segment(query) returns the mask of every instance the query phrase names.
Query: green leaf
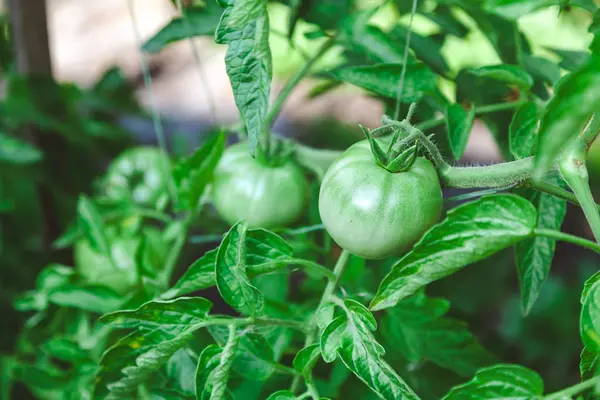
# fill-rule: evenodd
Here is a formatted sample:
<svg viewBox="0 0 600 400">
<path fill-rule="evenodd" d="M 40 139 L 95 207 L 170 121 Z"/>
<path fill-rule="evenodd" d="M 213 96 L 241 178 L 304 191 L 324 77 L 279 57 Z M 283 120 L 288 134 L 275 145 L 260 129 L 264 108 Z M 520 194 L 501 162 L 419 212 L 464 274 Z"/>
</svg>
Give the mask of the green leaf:
<svg viewBox="0 0 600 400">
<path fill-rule="evenodd" d="M 484 7 L 486 11 L 492 12 L 507 18 L 516 20 L 525 15 L 533 12 L 539 9 L 549 7 L 555 5 L 560 5 L 565 2 L 562 0 L 485 0 L 485 6 Z"/>
<path fill-rule="evenodd" d="M 331 75 L 337 79 L 373 92 L 378 95 L 389 98 L 396 98 L 400 76 L 402 68 L 402 64 L 380 64 L 376 65 L 344 67 L 331 71 Z M 419 100 L 427 93 L 431 93 L 436 91 L 436 78 L 432 71 L 422 63 L 413 63 L 407 65 L 402 97 L 407 102 L 414 102 Z"/>
<path fill-rule="evenodd" d="M 584 66 L 576 71 L 562 78 L 555 88 L 554 96 L 547 105 L 541 121 L 538 136 L 538 145 L 535 160 L 535 178 L 541 179 L 543 175 L 551 166 L 562 149 L 569 145 L 574 138 L 582 131 L 592 113 L 600 109 L 600 91 L 596 89 L 600 86 L 600 57 L 591 57 Z"/>
<path fill-rule="evenodd" d="M 561 62 L 559 64 L 560 67 L 570 71 L 574 71 L 584 66 L 590 57 L 590 53 L 586 51 L 570 50 L 559 49 L 550 47 L 546 48 L 561 58 Z"/>
<path fill-rule="evenodd" d="M 148 379 L 172 357 L 174 353 L 190 341 L 198 328 L 195 327 L 175 335 L 166 331 L 158 329 L 150 330 L 139 330 L 134 332 L 118 341 L 115 345 L 106 351 L 102 357 L 97 375 L 94 398 L 104 398 L 109 391 L 116 398 L 129 398 L 139 385 Z"/>
<path fill-rule="evenodd" d="M 600 373 L 600 355 L 590 350 L 584 346 L 580 356 L 580 374 L 582 379 L 588 379 L 594 377 Z"/>
<path fill-rule="evenodd" d="M 412 250 L 396 263 L 389 274 L 384 278 L 371 305 L 371 310 L 378 310 L 394 306 L 403 298 L 407 297 L 429 283 L 452 274 L 466 266 L 510 246 L 532 234 L 537 222 L 537 213 L 532 204 L 524 198 L 513 195 L 497 194 L 483 197 L 475 201 L 459 206 L 448 212 L 447 217 L 428 231 Z"/>
<path fill-rule="evenodd" d="M 211 182 L 213 173 L 224 151 L 225 145 L 225 135 L 222 133 L 218 133 L 209 138 L 202 146 L 195 151 L 193 155 L 178 162 L 173 169 L 173 175 L 178 193 L 178 199 L 179 203 L 176 209 L 183 210 L 196 209 L 207 185 Z"/>
<path fill-rule="evenodd" d="M 522 366 L 506 364 L 500 364 L 480 370 L 472 380 L 464 384 L 454 387 L 442 400 L 461 400 L 465 399 L 476 400 L 496 400 L 515 399 L 532 400 L 541 399 L 543 394 L 543 382 L 539 375 L 534 371 Z"/>
<path fill-rule="evenodd" d="M 265 338 L 265 337 L 257 333 L 249 332 L 240 337 L 235 356 L 233 359 L 232 369 L 238 374 L 249 380 L 256 381 L 263 381 L 268 379 L 275 371 L 275 360 L 273 348 Z M 217 343 L 221 346 L 225 346 L 228 339 L 228 329 L 224 326 L 211 326 L 209 331 Z"/>
<path fill-rule="evenodd" d="M 170 386 L 184 394 L 191 395 L 195 394 L 195 382 L 189 378 L 195 376 L 196 368 L 196 359 L 187 348 L 180 348 L 168 361 L 166 367 L 166 373 L 170 380 Z"/>
<path fill-rule="evenodd" d="M 70 307 L 96 313 L 104 313 L 113 311 L 117 309 L 122 305 L 124 301 L 123 297 L 116 292 L 109 288 L 104 286 L 91 286 L 81 287 L 70 284 L 66 284 L 58 288 L 54 289 L 48 293 L 48 302 L 55 304 L 62 307 Z"/>
<path fill-rule="evenodd" d="M 320 339 L 320 347 L 322 356 L 326 363 L 332 363 L 337 357 L 337 350 L 341 343 L 342 336 L 345 332 L 348 321 L 347 316 L 343 315 L 337 317 L 330 322 L 328 326 L 324 329 Z"/>
<path fill-rule="evenodd" d="M 523 313 L 527 315 L 531 310 L 549 273 L 555 249 L 555 241 L 544 237 L 536 236 L 515 244 L 515 257 L 521 292 L 521 305 Z M 536 207 L 538 211 L 537 228 L 559 230 L 566 214 L 567 205 L 566 201 L 546 193 L 527 189 L 526 196 Z M 563 185 L 561 177 L 555 176 L 552 182 L 559 186 Z"/>
<path fill-rule="evenodd" d="M 581 304 L 584 304 L 586 300 L 588 294 L 590 290 L 596 283 L 596 282 L 600 281 L 600 271 L 598 271 L 585 281 L 583 289 L 581 295 L 580 300 Z"/>
<path fill-rule="evenodd" d="M 376 340 L 372 332 L 375 328 L 373 316 L 365 307 L 356 302 L 346 300 L 344 304 L 346 313 L 345 321 L 340 326 L 335 328 L 333 332 L 339 332 L 342 326 L 346 328 L 339 334 L 339 339 L 331 341 L 331 334 L 326 341 L 325 349 L 334 343 L 338 344 L 337 354 L 346 366 L 352 372 L 382 399 L 396 400 L 395 399 L 416 400 L 420 399 L 412 390 L 383 359 L 384 349 Z M 323 338 L 322 338 L 321 346 L 323 350 Z"/>
<path fill-rule="evenodd" d="M 214 35 L 223 10 L 215 1 L 206 1 L 206 7 L 191 7 L 186 9 L 184 16 L 174 18 L 170 21 L 156 34 L 143 44 L 142 50 L 149 53 L 158 53 L 170 44 L 185 39 L 200 36 Z"/>
<path fill-rule="evenodd" d="M 341 18 L 332 18 L 332 16 L 337 16 L 342 17 L 350 14 L 353 7 L 353 0 L 310 0 L 308 1 L 300 1 L 301 5 L 299 13 L 299 17 L 306 21 L 317 25 L 324 30 L 335 29 L 340 21 Z"/>
<path fill-rule="evenodd" d="M 260 291 L 251 284 L 246 273 L 246 244 L 245 244 L 247 225 L 244 223 L 238 222 L 231 228 L 222 241 L 217 254 L 216 267 L 216 279 L 217 287 L 221 296 L 229 305 L 253 316 L 261 312 L 264 304 L 263 296 Z"/>
<path fill-rule="evenodd" d="M 21 166 L 38 163 L 43 159 L 43 153 L 38 148 L 22 140 L 4 133 L 0 131 L 0 163 L 4 163 L 14 165 Z"/>
<path fill-rule="evenodd" d="M 475 69 L 471 69 L 470 72 L 475 75 L 480 77 L 484 77 L 504 82 L 508 84 L 512 84 L 522 89 L 527 90 L 533 86 L 533 78 L 524 70 L 520 66 L 503 64 L 501 65 L 496 65 L 480 67 Z"/>
<path fill-rule="evenodd" d="M 600 283 L 595 283 L 588 291 L 582 306 L 580 321 L 580 333 L 582 341 L 588 350 L 597 354 L 600 353 Z"/>
<path fill-rule="evenodd" d="M 236 104 L 248 133 L 251 154 L 254 155 L 260 136 L 264 129 L 270 129 L 262 125 L 268 110 L 272 73 L 272 63 L 269 42 L 269 21 L 266 0 L 227 0 L 227 7 L 222 16 L 215 37 L 216 43 L 228 44 L 225 60 L 227 73 L 229 76 Z"/>
<path fill-rule="evenodd" d="M 382 320 L 382 333 L 391 346 L 400 351 L 405 358 L 412 363 L 419 363 L 424 359 L 429 360 L 443 368 L 449 369 L 462 376 L 472 376 L 478 369 L 491 364 L 495 359 L 487 352 L 470 332 L 466 323 L 446 316 L 450 306 L 446 299 L 428 298 L 421 292 L 409 298 L 402 301 L 394 309 L 389 309 L 387 314 Z"/>
<path fill-rule="evenodd" d="M 172 287 L 160 296 L 164 299 L 169 299 L 188 294 L 193 292 L 211 287 L 216 284 L 215 271 L 215 267 L 218 248 L 209 251 L 191 265 L 188 268 L 184 274 Z"/>
<path fill-rule="evenodd" d="M 438 5 L 433 12 L 420 13 L 424 16 L 437 24 L 442 31 L 460 38 L 464 38 L 469 32 L 468 28 L 458 19 L 454 15 L 450 7 L 443 5 Z"/>
<path fill-rule="evenodd" d="M 520 159 L 525 158 L 531 155 L 534 149 L 539 118 L 539 114 L 537 106 L 534 102 L 527 102 L 520 106 L 514 114 L 509 127 L 509 146 L 511 153 L 515 158 Z"/>
<path fill-rule="evenodd" d="M 201 353 L 198 360 L 195 377 L 196 396 L 196 400 L 209 399 L 212 391 L 212 382 L 214 374 L 214 370 L 219 366 L 221 361 L 222 350 L 218 345 L 210 344 Z"/>
<path fill-rule="evenodd" d="M 45 353 L 63 361 L 77 363 L 81 363 L 89 359 L 88 353 L 84 350 L 72 339 L 60 336 L 56 336 L 51 338 L 42 345 L 42 348 Z"/>
<path fill-rule="evenodd" d="M 314 366 L 317 362 L 319 358 L 321 353 L 319 344 L 313 344 L 304 348 L 297 353 L 293 360 L 293 366 L 301 375 L 305 376 L 311 372 Z"/>
<path fill-rule="evenodd" d="M 392 36 L 378 27 L 364 24 L 360 17 L 355 20 L 346 27 L 346 38 L 347 42 L 344 43 L 345 47 L 369 60 L 379 63 L 404 63 L 404 50 L 402 46 L 394 40 Z M 414 61 L 414 57 L 409 55 L 408 61 Z"/>
<path fill-rule="evenodd" d="M 287 390 L 280 390 L 270 395 L 267 399 L 268 400 L 294 400 L 297 398 L 296 397 L 291 391 Z"/>
<path fill-rule="evenodd" d="M 559 66 L 553 62 L 545 58 L 533 56 L 526 54 L 524 56 L 524 65 L 527 72 L 536 79 L 540 79 L 545 82 L 551 85 L 555 85 L 561 77 L 561 71 Z"/>
<path fill-rule="evenodd" d="M 248 275 L 252 277 L 260 274 L 264 274 L 272 272 L 281 267 L 281 262 L 291 260 L 293 254 L 291 246 L 279 236 L 269 231 L 262 229 L 250 229 L 246 231 L 246 264 Z M 218 249 L 215 249 L 208 252 L 202 257 L 194 262 L 172 288 L 166 291 L 161 297 L 164 299 L 168 299 L 187 294 L 214 286 L 216 284 L 215 267 Z"/>
<path fill-rule="evenodd" d="M 473 124 L 475 115 L 475 108 L 474 103 L 467 112 L 459 103 L 448 105 L 446 112 L 446 123 L 450 144 L 450 148 L 455 159 L 460 159 L 466 148 Z"/>
<path fill-rule="evenodd" d="M 109 243 L 104 230 L 104 226 L 99 212 L 93 202 L 86 196 L 81 194 L 77 206 L 78 220 L 79 226 L 85 237 L 89 242 L 91 247 L 98 252 L 108 257 L 112 257 Z"/>
<path fill-rule="evenodd" d="M 420 35 L 416 32 L 411 32 L 410 39 L 410 47 L 414 52 L 417 58 L 429 66 L 434 71 L 439 74 L 443 75 L 447 73 L 449 68 L 441 52 L 441 47 L 439 43 L 429 37 Z M 403 47 L 405 46 L 408 30 L 407 28 L 401 25 L 395 25 L 391 32 L 391 37 Z"/>
<path fill-rule="evenodd" d="M 209 312 L 212 307 L 212 302 L 201 297 L 182 297 L 174 300 L 163 301 L 155 300 L 145 303 L 135 310 L 119 311 L 108 314 L 102 317 L 101 321 L 108 324 L 112 324 L 121 328 L 167 329 L 171 332 L 181 332 L 195 325 L 200 325 L 206 321 Z"/>
</svg>

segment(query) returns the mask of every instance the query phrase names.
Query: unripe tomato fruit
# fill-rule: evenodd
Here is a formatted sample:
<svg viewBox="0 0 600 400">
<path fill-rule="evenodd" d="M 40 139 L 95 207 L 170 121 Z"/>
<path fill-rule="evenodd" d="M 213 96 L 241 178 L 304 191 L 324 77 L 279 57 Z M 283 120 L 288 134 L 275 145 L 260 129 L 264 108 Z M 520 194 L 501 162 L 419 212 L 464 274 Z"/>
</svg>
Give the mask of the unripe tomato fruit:
<svg viewBox="0 0 600 400">
<path fill-rule="evenodd" d="M 438 221 L 441 215 L 443 203 L 442 191 L 436 169 L 427 159 L 419 157 L 408 171 L 392 173 L 377 165 L 368 143 L 364 140 L 352 145 L 332 164 L 326 173 L 320 189 L 319 202 L 319 210 L 321 218 L 326 229 L 338 245 L 349 252 L 366 259 L 380 259 L 401 254 L 423 235 L 425 231 Z"/>
<path fill-rule="evenodd" d="M 166 175 L 171 168 L 170 159 L 158 148 L 141 146 L 128 149 L 119 155 L 109 166 L 105 178 L 105 192 L 108 197 L 119 200 L 130 200 L 137 204 L 145 206 L 155 206 L 163 196 L 168 196 Z"/>
<path fill-rule="evenodd" d="M 78 240 L 74 246 L 74 261 L 76 270 L 83 281 L 90 284 L 106 286 L 121 294 L 127 294 L 138 283 L 139 275 L 136 263 L 136 255 L 141 241 L 140 237 L 118 237 L 112 231 L 108 231 L 108 239 L 113 263 L 105 254 L 95 251 L 87 240 L 83 239 Z M 152 227 L 145 227 L 143 232 L 146 243 L 146 257 L 144 267 L 153 269 L 153 271 L 147 271 L 148 274 L 155 274 L 162 269 L 169 249 L 169 244 L 164 239 L 160 231 Z"/>
<path fill-rule="evenodd" d="M 215 208 L 221 217 L 231 225 L 244 218 L 250 228 L 263 228 L 267 229 L 284 226 L 293 222 L 302 214 L 305 206 L 307 194 L 307 183 L 302 170 L 291 158 L 279 166 L 269 166 L 251 156 L 249 152 L 249 146 L 247 142 L 240 142 L 226 149 L 214 173 L 212 188 L 212 197 Z"/>
</svg>

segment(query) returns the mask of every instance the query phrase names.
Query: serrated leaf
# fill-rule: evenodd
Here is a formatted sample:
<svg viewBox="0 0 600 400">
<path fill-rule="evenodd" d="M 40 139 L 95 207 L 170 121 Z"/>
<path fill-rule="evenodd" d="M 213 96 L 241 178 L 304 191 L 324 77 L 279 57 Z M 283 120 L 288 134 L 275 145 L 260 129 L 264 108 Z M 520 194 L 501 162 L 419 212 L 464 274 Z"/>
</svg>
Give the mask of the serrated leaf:
<svg viewBox="0 0 600 400">
<path fill-rule="evenodd" d="M 259 334 L 250 332 L 243 335 L 239 340 L 236 353 L 233 359 L 232 367 L 233 371 L 249 380 L 258 381 L 263 381 L 269 378 L 275 371 L 275 359 L 273 349 L 264 336 Z M 209 328 L 209 331 L 217 343 L 224 347 L 228 338 L 228 332 L 227 327 L 221 326 L 214 326 Z"/>
<path fill-rule="evenodd" d="M 326 303 L 320 307 L 316 310 L 315 319 L 317 325 L 321 330 L 328 326 L 333 319 L 335 309 L 335 305 L 331 303 Z"/>
<path fill-rule="evenodd" d="M 381 96 L 396 99 L 399 81 L 402 68 L 402 64 L 379 64 L 377 65 L 344 67 L 331 71 L 331 74 L 334 78 L 373 92 Z M 402 97 L 407 102 L 415 102 L 422 98 L 424 94 L 431 93 L 436 91 L 436 78 L 432 71 L 422 63 L 412 63 L 407 65 Z"/>
<path fill-rule="evenodd" d="M 520 106 L 514 114 L 509 127 L 509 147 L 512 155 L 518 159 L 526 158 L 532 154 L 535 144 L 537 138 L 536 134 L 539 118 L 539 112 L 536 104 L 532 102 L 527 102 Z"/>
<path fill-rule="evenodd" d="M 584 300 L 582 307 L 580 319 L 580 333 L 582 341 L 588 350 L 597 354 L 600 353 L 600 283 L 596 283 L 588 289 L 587 295 Z"/>
<path fill-rule="evenodd" d="M 321 335 L 320 344 L 321 353 L 324 360 L 328 363 L 333 362 L 337 357 L 337 350 L 341 343 L 341 339 L 346 329 L 348 321 L 347 317 L 345 315 L 341 315 L 332 320 L 327 327 L 326 327 Z"/>
<path fill-rule="evenodd" d="M 450 104 L 446 110 L 446 124 L 448 132 L 448 136 L 450 144 L 450 148 L 455 159 L 460 159 L 464 152 L 471 132 L 475 116 L 475 108 L 474 103 L 467 112 L 460 104 Z"/>
<path fill-rule="evenodd" d="M 251 284 L 246 272 L 246 246 L 245 242 L 247 227 L 245 223 L 238 222 L 231 228 L 222 241 L 217 254 L 216 267 L 215 265 L 217 287 L 221 296 L 229 305 L 253 316 L 261 312 L 264 304 L 264 298 L 260 291 Z"/>
<path fill-rule="evenodd" d="M 449 302 L 443 299 L 427 298 L 422 292 L 402 301 L 395 307 L 389 310 L 386 316 L 382 320 L 382 333 L 391 346 L 399 350 L 406 359 L 412 363 L 418 363 L 425 359 L 462 376 L 471 376 L 480 368 L 493 363 L 494 357 L 484 349 L 470 332 L 466 323 L 446 316 L 449 309 Z"/>
<path fill-rule="evenodd" d="M 515 65 L 502 64 L 500 65 L 496 65 L 480 67 L 475 69 L 471 69 L 470 72 L 476 76 L 489 78 L 517 86 L 518 87 L 527 90 L 533 86 L 533 78 L 524 70 L 520 67 Z"/>
<path fill-rule="evenodd" d="M 524 66 L 528 73 L 535 78 L 543 81 L 554 86 L 561 76 L 561 71 L 559 66 L 555 63 L 545 58 L 524 54 Z"/>
<path fill-rule="evenodd" d="M 78 222 L 80 228 L 85 237 L 89 242 L 91 247 L 98 252 L 110 258 L 111 257 L 110 246 L 104 230 L 104 227 L 101 216 L 93 202 L 86 195 L 80 195 L 77 206 Z"/>
<path fill-rule="evenodd" d="M 280 262 L 292 259 L 293 252 L 291 246 L 277 234 L 263 229 L 248 229 L 246 232 L 246 264 L 248 275 L 252 277 L 261 274 L 265 274 L 273 271 L 277 269 L 281 266 Z M 161 297 L 164 299 L 168 299 L 187 294 L 216 285 L 215 267 L 218 249 L 215 249 L 208 252 L 199 259 L 194 262 L 172 288 L 165 292 Z"/>
<path fill-rule="evenodd" d="M 320 349 L 320 345 L 315 343 L 304 348 L 297 353 L 293 360 L 293 366 L 301 375 L 306 376 L 312 369 L 318 360 L 321 353 Z"/>
<path fill-rule="evenodd" d="M 540 179 L 551 166 L 562 149 L 569 145 L 583 129 L 592 113 L 600 109 L 600 91 L 596 89 L 600 86 L 600 57 L 591 57 L 584 66 L 572 73 L 562 78 L 555 88 L 554 96 L 547 105 L 539 129 L 537 150 L 535 160 L 535 178 Z"/>
<path fill-rule="evenodd" d="M 555 240 L 538 236 L 534 236 L 516 244 L 515 249 L 515 257 L 521 292 L 521 305 L 523 313 L 527 315 L 531 310 L 541 290 L 542 286 L 549 274 L 555 247 Z M 526 196 L 536 207 L 538 211 L 537 228 L 559 230 L 566 214 L 567 204 L 565 200 L 538 191 L 528 190 Z M 551 182 L 559 186 L 564 185 L 560 177 L 555 176 Z"/>
<path fill-rule="evenodd" d="M 135 310 L 113 312 L 102 317 L 101 322 L 111 324 L 121 328 L 130 328 L 163 329 L 170 332 L 181 332 L 193 326 L 201 324 L 208 318 L 208 314 L 212 306 L 212 302 L 201 297 L 183 297 L 173 300 L 164 301 L 158 300 L 152 300 L 142 305 Z"/>
<path fill-rule="evenodd" d="M 197 400 L 208 399 L 212 390 L 212 379 L 214 370 L 220 365 L 222 350 L 218 345 L 211 344 L 204 348 L 199 357 L 196 369 L 195 379 L 196 397 Z"/>
<path fill-rule="evenodd" d="M 18 138 L 10 136 L 0 131 L 0 163 L 10 164 L 20 166 L 28 165 L 37 163 L 41 161 L 43 157 L 43 153 L 36 147 Z"/>
<path fill-rule="evenodd" d="M 480 370 L 472 380 L 464 384 L 454 387 L 442 400 L 462 400 L 466 399 L 475 400 L 503 400 L 507 399 L 522 400 L 532 400 L 541 399 L 543 394 L 543 382 L 539 375 L 534 371 L 522 366 L 506 364 L 500 364 Z"/>
<path fill-rule="evenodd" d="M 200 36 L 214 35 L 223 10 L 215 1 L 207 1 L 205 7 L 193 7 L 187 8 L 184 12 L 184 16 L 174 18 L 170 21 L 158 32 L 143 44 L 142 50 L 149 53 L 158 53 L 170 44 L 185 39 Z"/>
<path fill-rule="evenodd" d="M 379 310 L 396 305 L 401 299 L 409 296 L 429 283 L 452 274 L 470 264 L 483 259 L 494 253 L 510 246 L 532 234 L 537 222 L 537 213 L 532 204 L 524 198 L 513 195 L 496 194 L 483 197 L 475 201 L 462 205 L 451 210 L 443 221 L 431 228 L 413 248 L 413 249 L 395 264 L 390 272 L 383 280 L 371 305 L 371 310 Z"/>
<path fill-rule="evenodd" d="M 174 336 L 162 329 L 148 330 L 138 330 L 123 338 L 103 354 L 97 375 L 94 398 L 104 398 L 110 392 L 113 397 L 122 398 L 131 396 L 139 384 L 145 381 L 157 370 L 166 363 L 173 354 L 192 339 L 197 328 L 189 329 Z"/>
<path fill-rule="evenodd" d="M 207 185 L 210 183 L 214 171 L 223 153 L 225 146 L 225 136 L 222 132 L 212 136 L 197 149 L 192 156 L 180 160 L 175 166 L 173 170 L 173 176 L 178 192 L 178 210 L 196 209 Z"/>
<path fill-rule="evenodd" d="M 372 332 L 374 327 L 372 324 L 373 316 L 366 317 L 365 312 L 370 314 L 367 309 L 363 307 L 360 312 L 356 312 L 356 307 L 348 308 L 346 305 L 347 324 L 341 336 L 337 353 L 348 369 L 352 372 L 382 399 L 394 400 L 398 399 L 409 400 L 418 400 L 419 398 L 412 390 L 382 358 L 385 353 L 384 349 L 376 340 Z"/>
<path fill-rule="evenodd" d="M 248 133 L 251 154 L 255 154 L 259 139 L 264 129 L 263 122 L 268 111 L 272 74 L 272 63 L 269 42 L 269 20 L 266 0 L 228 0 L 226 8 L 219 23 L 215 36 L 216 43 L 228 44 L 225 60 L 227 73 L 230 79 L 236 104 Z"/>
<path fill-rule="evenodd" d="M 52 290 L 48 294 L 48 302 L 55 304 L 62 307 L 70 307 L 96 313 L 104 313 L 113 311 L 117 309 L 123 304 L 124 300 L 122 296 L 108 287 L 100 286 L 90 286 L 82 287 L 71 284 L 66 284 Z"/>
</svg>

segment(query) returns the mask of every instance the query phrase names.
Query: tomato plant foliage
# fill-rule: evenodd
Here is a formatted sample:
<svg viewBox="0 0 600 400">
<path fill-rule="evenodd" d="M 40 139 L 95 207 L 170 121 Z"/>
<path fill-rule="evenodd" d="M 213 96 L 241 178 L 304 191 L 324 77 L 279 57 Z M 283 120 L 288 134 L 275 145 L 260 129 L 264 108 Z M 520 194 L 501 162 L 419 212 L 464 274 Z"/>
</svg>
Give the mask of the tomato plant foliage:
<svg viewBox="0 0 600 400">
<path fill-rule="evenodd" d="M 600 250 L 600 215 L 590 187 L 587 157 L 600 129 L 600 12 L 593 1 L 469 0 L 368 2 L 345 0 L 213 0 L 173 2 L 180 13 L 139 46 L 143 53 L 157 53 L 177 42 L 205 36 L 223 47 L 226 68 L 240 120 L 235 129 L 216 127 L 188 154 L 171 154 L 161 147 L 136 146 L 120 153 L 86 193 L 76 198 L 70 223 L 53 247 L 72 254 L 72 263 L 48 263 L 29 290 L 14 297 L 14 308 L 28 315 L 14 352 L 0 358 L 3 396 L 22 386 L 38 398 L 59 399 L 323 399 L 361 398 L 400 399 L 594 399 L 600 395 L 600 273 L 596 272 Z M 140 112 L 116 72 L 110 71 L 90 90 L 10 74 L 7 95 L 0 105 L 0 165 L 12 173 L 44 177 L 45 151 L 17 134 L 31 124 L 56 132 L 83 147 L 95 145 L 101 123 L 72 112 L 92 103 L 86 116 L 118 106 Z M 319 81 L 311 92 L 314 98 L 345 85 L 381 104 L 380 125 L 356 130 L 367 137 L 344 149 L 316 149 L 271 129 L 291 91 L 309 75 Z M 589 48 L 550 48 L 522 29 L 540 9 L 587 24 Z M 274 34 L 306 58 L 275 97 L 271 92 Z M 487 128 L 504 161 L 490 165 L 463 165 L 479 125 Z M 554 272 L 558 240 L 588 253 L 593 267 Z M 447 46 L 466 43 L 477 34 L 494 54 L 489 59 L 457 60 Z M 563 229 L 569 202 L 587 230 Z M 577 274 L 587 279 L 576 290 L 567 286 Z M 56 112 L 49 92 L 61 100 L 65 112 Z M 0 213 L 15 207 L 13 202 L 1 200 Z M 579 356 L 579 371 L 571 368 L 574 354 Z"/>
</svg>

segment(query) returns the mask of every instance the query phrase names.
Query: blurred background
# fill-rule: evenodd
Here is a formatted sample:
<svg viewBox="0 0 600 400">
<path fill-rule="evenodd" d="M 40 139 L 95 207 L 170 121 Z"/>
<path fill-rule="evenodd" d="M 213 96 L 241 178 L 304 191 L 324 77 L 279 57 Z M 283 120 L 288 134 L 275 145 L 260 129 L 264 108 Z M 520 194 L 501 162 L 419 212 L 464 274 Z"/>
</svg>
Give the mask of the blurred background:
<svg viewBox="0 0 600 400">
<path fill-rule="evenodd" d="M 175 154 L 189 154 L 214 125 L 237 125 L 238 117 L 224 63 L 225 46 L 216 45 L 211 37 L 193 39 L 201 64 L 197 63 L 190 41 L 176 42 L 160 53 L 147 54 L 152 85 L 143 81 L 140 46 L 179 13 L 171 0 L 134 0 L 132 13 L 126 0 L 46 0 L 47 16 L 39 0 L 10 0 L 0 8 L 0 126 L 18 126 L 23 135 L 17 145 L 0 131 L 0 225 L 0 353 L 9 353 L 26 316 L 15 312 L 11 303 L 17 294 L 33 286 L 38 271 L 49 262 L 72 264 L 71 253 L 52 245 L 73 218 L 78 193 L 92 191 L 94 181 L 118 153 L 137 144 L 157 144 L 151 113 L 153 108 L 161 115 L 169 149 Z M 466 320 L 483 343 L 505 359 L 535 368 L 557 389 L 577 379 L 580 345 L 574 338 L 578 337 L 579 297 L 584 280 L 599 267 L 598 256 L 561 242 L 557 247 L 552 273 L 533 312 L 526 319 L 521 316 L 517 280 L 510 250 L 485 261 L 485 268 L 476 265 L 433 285 L 429 294 L 450 298 L 454 314 Z M 362 91 L 344 86 L 311 100 L 310 94 L 317 81 L 309 78 L 293 92 L 274 130 L 317 147 L 342 149 L 362 137 L 357 124 L 376 127 L 385 107 Z M 577 9 L 562 11 L 553 6 L 520 19 L 519 25 L 538 52 L 554 60 L 557 56 L 544 50 L 545 46 L 576 51 L 586 49 L 592 36 L 587 32 L 590 14 Z M 23 13 L 12 18 L 31 25 L 47 19 L 51 68 L 57 85 L 46 79 L 39 81 L 44 97 L 21 80 L 14 61 L 26 51 L 9 35 L 9 11 Z M 294 35 L 295 47 L 290 46 L 286 38 L 289 8 L 282 3 L 270 4 L 272 32 L 271 39 L 274 71 L 273 97 L 292 73 L 302 66 L 304 55 L 318 48 L 302 35 L 311 27 L 301 21 Z M 491 45 L 467 17 L 462 19 L 472 30 L 464 40 L 449 36 L 442 51 L 452 71 L 499 62 Z M 477 122 L 461 164 L 501 162 L 500 152 L 483 124 Z M 563 229 L 568 232 L 593 238 L 579 209 L 570 205 Z M 593 146 L 588 166 L 596 195 L 600 197 L 600 146 Z M 390 8 L 380 11 L 374 20 L 382 26 L 407 17 Z M 414 30 L 425 35 L 435 35 L 437 27 L 427 19 L 416 16 Z M 317 69 L 335 64 L 340 54 L 334 51 L 321 61 Z M 450 99 L 455 91 L 451 83 L 440 82 Z M 40 58 L 46 46 L 44 37 L 37 37 Z M 33 71 L 44 66 L 34 59 Z M 363 0 L 365 7 L 379 2 Z M 53 112 L 39 114 L 40 107 Z"/>
</svg>

